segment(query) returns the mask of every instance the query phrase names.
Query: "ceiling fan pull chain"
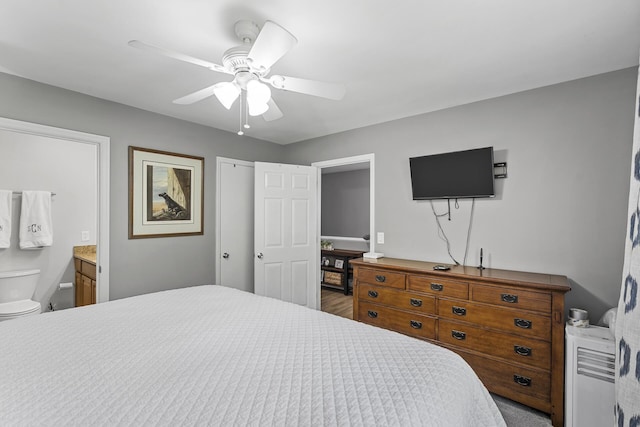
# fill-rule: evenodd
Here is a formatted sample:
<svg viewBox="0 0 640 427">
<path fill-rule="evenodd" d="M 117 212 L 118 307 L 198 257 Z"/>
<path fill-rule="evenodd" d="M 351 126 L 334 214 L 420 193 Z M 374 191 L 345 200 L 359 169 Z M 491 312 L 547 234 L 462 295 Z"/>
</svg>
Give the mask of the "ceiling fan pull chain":
<svg viewBox="0 0 640 427">
<path fill-rule="evenodd" d="M 245 89 L 244 93 L 245 95 L 245 122 L 244 127 L 245 129 L 249 129 L 250 127 L 249 122 L 248 124 L 249 110 L 248 101 L 246 98 L 248 93 Z"/>
<path fill-rule="evenodd" d="M 239 103 L 240 111 L 240 116 L 239 131 L 236 133 L 241 136 L 245 134 L 244 133 L 242 129 L 243 123 L 243 101 L 244 95 L 245 94 L 241 93 L 240 98 L 240 105 Z"/>
</svg>

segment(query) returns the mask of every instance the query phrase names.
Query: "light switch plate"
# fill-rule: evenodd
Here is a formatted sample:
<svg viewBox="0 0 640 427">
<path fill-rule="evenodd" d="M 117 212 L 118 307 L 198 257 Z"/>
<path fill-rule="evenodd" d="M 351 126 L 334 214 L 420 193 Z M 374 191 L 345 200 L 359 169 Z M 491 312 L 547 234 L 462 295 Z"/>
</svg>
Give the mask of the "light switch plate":
<svg viewBox="0 0 640 427">
<path fill-rule="evenodd" d="M 377 232 L 377 243 L 380 244 L 384 244 L 384 232 Z"/>
</svg>

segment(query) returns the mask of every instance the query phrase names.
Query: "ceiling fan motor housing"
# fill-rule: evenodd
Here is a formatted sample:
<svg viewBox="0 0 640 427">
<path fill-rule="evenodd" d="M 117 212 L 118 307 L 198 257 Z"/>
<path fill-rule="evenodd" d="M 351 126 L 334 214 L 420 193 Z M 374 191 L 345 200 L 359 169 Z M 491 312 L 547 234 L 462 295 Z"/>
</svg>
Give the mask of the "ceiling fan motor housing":
<svg viewBox="0 0 640 427">
<path fill-rule="evenodd" d="M 252 68 L 248 56 L 251 49 L 256 38 L 260 32 L 260 27 L 252 21 L 246 20 L 242 20 L 235 23 L 235 32 L 237 36 L 243 43 L 242 45 L 230 48 L 223 55 L 222 60 L 224 68 L 236 76 L 235 80 L 243 90 L 248 82 L 265 76 L 271 70 L 267 69 L 256 70 Z"/>
<path fill-rule="evenodd" d="M 249 71 L 250 67 L 247 61 L 247 57 L 251 47 L 251 45 L 242 45 L 240 46 L 232 47 L 225 52 L 222 59 L 223 65 L 229 72 L 236 74 L 241 71 Z"/>
</svg>

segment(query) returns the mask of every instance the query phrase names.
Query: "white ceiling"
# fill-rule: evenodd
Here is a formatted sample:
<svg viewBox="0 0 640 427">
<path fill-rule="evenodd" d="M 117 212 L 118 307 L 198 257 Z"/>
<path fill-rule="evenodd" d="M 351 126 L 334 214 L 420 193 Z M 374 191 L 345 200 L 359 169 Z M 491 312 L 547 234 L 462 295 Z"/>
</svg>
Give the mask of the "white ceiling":
<svg viewBox="0 0 640 427">
<path fill-rule="evenodd" d="M 240 43 L 235 37 L 232 24 L 241 19 L 250 19 L 261 25 L 267 20 L 276 21 L 296 36 L 299 44 L 272 67 L 271 73 L 346 84 L 347 94 L 341 102 L 273 89 L 273 97 L 284 114 L 282 119 L 267 123 L 261 117 L 253 118 L 247 136 L 285 144 L 356 128 L 637 65 L 640 48 L 640 0 L 543 0 L 529 1 L 499 0 L 325 0 L 321 1 L 279 0 L 0 0 L 0 71 L 162 114 L 233 132 L 238 130 L 240 117 L 237 104 L 228 112 L 214 97 L 192 105 L 176 105 L 170 101 L 220 81 L 231 80 L 231 76 L 129 47 L 127 41 L 134 39 L 220 64 L 223 51 Z"/>
</svg>

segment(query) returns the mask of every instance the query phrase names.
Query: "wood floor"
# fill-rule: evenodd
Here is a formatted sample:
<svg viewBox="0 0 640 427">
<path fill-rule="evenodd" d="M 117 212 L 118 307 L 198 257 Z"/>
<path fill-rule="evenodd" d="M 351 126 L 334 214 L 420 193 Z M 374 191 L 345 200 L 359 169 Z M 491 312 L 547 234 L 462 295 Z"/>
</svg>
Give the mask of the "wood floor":
<svg viewBox="0 0 640 427">
<path fill-rule="evenodd" d="M 344 318 L 353 319 L 353 295 L 345 295 L 341 290 L 333 290 L 322 288 L 321 291 L 321 311 L 331 313 Z"/>
</svg>

